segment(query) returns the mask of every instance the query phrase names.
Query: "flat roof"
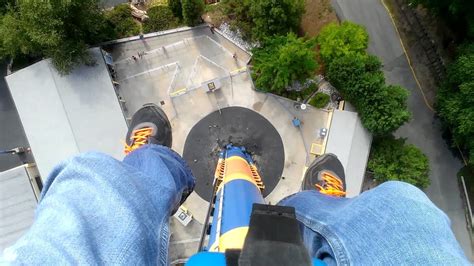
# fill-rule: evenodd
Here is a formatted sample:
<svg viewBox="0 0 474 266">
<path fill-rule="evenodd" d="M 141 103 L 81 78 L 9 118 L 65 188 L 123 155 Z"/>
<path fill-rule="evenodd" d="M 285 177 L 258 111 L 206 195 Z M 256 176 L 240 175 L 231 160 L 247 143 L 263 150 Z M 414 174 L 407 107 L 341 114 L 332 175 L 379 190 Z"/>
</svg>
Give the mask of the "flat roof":
<svg viewBox="0 0 474 266">
<path fill-rule="evenodd" d="M 78 66 L 68 75 L 62 76 L 54 69 L 49 58 L 14 73 L 6 77 L 7 82 L 18 111 L 40 173 L 43 178 L 47 176 L 56 164 L 70 156 L 83 152 L 92 151 L 98 151 L 106 153 L 118 159 L 123 159 L 123 144 L 120 140 L 124 140 L 127 129 L 127 125 L 118 101 L 103 58 L 99 48 L 94 48 L 89 50 L 92 57 L 97 63 L 93 66 Z"/>
<path fill-rule="evenodd" d="M 359 195 L 361 191 L 366 169 L 367 162 L 370 151 L 372 136 L 363 126 L 357 113 L 348 111 L 334 110 L 326 148 L 326 153 L 332 153 L 336 155 L 344 166 L 346 179 L 347 195 L 349 197 L 353 197 Z"/>
<path fill-rule="evenodd" d="M 34 212 L 37 202 L 33 189 L 30 183 L 28 174 L 24 166 L 19 166 L 17 167 L 0 173 L 0 205 L 2 209 L 0 212 L 0 251 L 15 243 L 32 224 L 34 219 Z"/>
</svg>

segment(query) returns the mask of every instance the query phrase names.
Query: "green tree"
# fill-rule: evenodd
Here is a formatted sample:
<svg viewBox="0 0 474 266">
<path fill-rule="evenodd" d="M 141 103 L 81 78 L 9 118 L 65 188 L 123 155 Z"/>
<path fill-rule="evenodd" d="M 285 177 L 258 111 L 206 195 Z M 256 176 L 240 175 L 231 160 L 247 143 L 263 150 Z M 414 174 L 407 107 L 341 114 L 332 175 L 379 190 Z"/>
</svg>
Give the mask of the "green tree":
<svg viewBox="0 0 474 266">
<path fill-rule="evenodd" d="M 0 47 L 1 57 L 15 57 L 23 55 L 31 55 L 51 57 L 53 64 L 60 73 L 68 73 L 77 63 L 92 63 L 87 50 L 88 45 L 95 44 L 110 38 L 109 24 L 105 20 L 105 16 L 99 8 L 97 0 L 46 1 L 33 0 L 31 1 L 17 1 L 17 5 L 14 9 L 10 9 L 2 19 L 0 23 Z"/>
<path fill-rule="evenodd" d="M 290 33 L 286 36 L 277 36 L 265 40 L 261 47 L 253 50 L 253 76 L 257 88 L 262 90 L 281 94 L 290 85 L 295 81 L 303 81 L 312 75 L 318 66 L 314 49 L 315 43 L 314 39 L 307 40 L 303 38 L 298 38 L 294 33 Z"/>
<path fill-rule="evenodd" d="M 324 63 L 327 65 L 333 60 L 347 55 L 365 55 L 368 44 L 368 35 L 364 27 L 351 22 L 346 21 L 339 25 L 332 22 L 323 28 L 317 38 L 320 51 L 320 55 Z"/>
<path fill-rule="evenodd" d="M 377 57 L 368 55 L 352 54 L 347 55 L 334 59 L 330 62 L 327 74 L 329 80 L 358 111 L 364 126 L 375 135 L 384 135 L 392 132 L 409 120 L 410 116 L 407 106 L 408 91 L 400 86 L 386 86 L 384 75 L 381 69 L 381 64 Z"/>
<path fill-rule="evenodd" d="M 182 5 L 182 11 L 184 23 L 189 26 L 194 26 L 198 25 L 201 21 L 201 15 L 203 14 L 204 10 L 204 4 L 203 0 L 183 0 L 181 1 Z"/>
<path fill-rule="evenodd" d="M 146 33 L 158 31 L 165 30 L 177 27 L 179 24 L 178 18 L 174 17 L 173 13 L 169 7 L 160 5 L 161 6 L 155 6 L 151 8 L 147 11 L 149 18 L 150 19 L 146 20 L 143 26 L 144 32 Z"/>
<path fill-rule="evenodd" d="M 129 4 L 121 4 L 116 6 L 111 10 L 106 13 L 105 16 L 107 20 L 110 24 L 113 29 L 115 38 L 122 38 L 136 35 L 140 33 L 140 26 L 136 23 L 131 14 L 132 10 Z"/>
<path fill-rule="evenodd" d="M 182 18 L 183 20 L 183 16 L 182 5 L 181 0 L 168 0 L 168 5 L 172 12 L 173 12 L 174 16 L 181 20 Z"/>
<path fill-rule="evenodd" d="M 396 139 L 392 136 L 387 136 L 389 137 L 376 138 L 373 143 L 368 163 L 368 167 L 374 174 L 375 179 L 381 183 L 386 181 L 395 180 L 403 181 L 414 185 L 420 188 L 426 188 L 430 183 L 429 176 L 429 163 L 427 157 L 414 145 L 405 143 L 406 139 Z"/>
<path fill-rule="evenodd" d="M 301 18 L 304 12 L 304 0 L 281 0 L 277 1 L 271 0 L 255 0 L 250 2 L 249 16 L 252 18 L 253 26 L 252 36 L 258 40 L 263 40 L 264 38 L 276 35 L 285 35 L 289 32 L 297 30 L 300 24 Z"/>
<path fill-rule="evenodd" d="M 440 117 L 446 127 L 450 128 L 454 142 L 453 144 L 457 145 L 463 150 L 469 152 L 469 160 L 471 164 L 474 162 L 474 75 L 474 44 L 460 48 L 459 54 L 456 59 L 448 68 L 447 73 L 447 77 L 438 90 L 436 107 Z"/>
</svg>

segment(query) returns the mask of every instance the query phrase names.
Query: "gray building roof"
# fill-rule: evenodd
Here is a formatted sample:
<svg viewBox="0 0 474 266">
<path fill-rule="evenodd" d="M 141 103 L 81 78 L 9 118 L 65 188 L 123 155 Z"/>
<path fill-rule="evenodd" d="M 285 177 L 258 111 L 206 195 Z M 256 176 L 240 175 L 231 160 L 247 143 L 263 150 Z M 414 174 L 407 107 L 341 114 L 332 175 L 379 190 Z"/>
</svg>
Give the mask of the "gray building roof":
<svg viewBox="0 0 474 266">
<path fill-rule="evenodd" d="M 74 69 L 71 75 L 62 76 L 54 69 L 49 60 L 44 60 L 5 77 L 18 111 L 40 173 L 43 178 L 47 176 L 55 165 L 66 158 L 81 152 L 94 151 L 104 152 L 118 159 L 123 158 L 122 145 L 127 129 L 127 125 L 112 84 L 99 48 L 95 48 L 90 50 L 92 56 L 97 62 L 95 66 L 80 66 Z"/>
<path fill-rule="evenodd" d="M 328 138 L 326 149 L 326 153 L 332 153 L 338 156 L 345 169 L 347 190 L 348 197 L 353 197 L 359 194 L 362 188 L 368 157 L 369 156 L 372 139 L 371 134 L 364 128 L 356 112 L 335 110 L 333 116 Z"/>
<path fill-rule="evenodd" d="M 20 166 L 0 173 L 0 253 L 5 248 L 11 245 L 30 227 L 33 222 L 34 216 L 34 211 L 36 207 L 37 201 L 35 194 L 29 180 L 29 176 L 25 167 L 23 166 Z"/>
</svg>

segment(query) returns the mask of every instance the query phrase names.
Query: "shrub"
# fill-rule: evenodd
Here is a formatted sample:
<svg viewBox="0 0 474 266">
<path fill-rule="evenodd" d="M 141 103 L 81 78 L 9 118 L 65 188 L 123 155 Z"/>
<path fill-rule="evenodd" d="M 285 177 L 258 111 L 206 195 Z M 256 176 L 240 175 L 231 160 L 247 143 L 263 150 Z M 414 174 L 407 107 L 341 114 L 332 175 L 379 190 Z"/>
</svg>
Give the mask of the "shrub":
<svg viewBox="0 0 474 266">
<path fill-rule="evenodd" d="M 368 167 L 374 174 L 375 179 L 380 183 L 391 180 L 397 180 L 406 182 L 414 185 L 420 188 L 425 188 L 430 184 L 429 175 L 429 165 L 427 157 L 414 145 L 405 143 L 405 139 L 396 139 L 392 136 L 388 136 L 389 137 L 376 138 L 373 144 L 368 163 Z"/>
<path fill-rule="evenodd" d="M 296 81 L 304 81 L 312 75 L 318 66 L 314 49 L 315 44 L 315 40 L 307 40 L 303 38 L 298 38 L 295 34 L 291 33 L 286 36 L 277 36 L 266 40 L 261 47 L 253 50 L 253 76 L 257 88 L 262 90 L 280 94 L 284 93 L 287 87 Z"/>
<path fill-rule="evenodd" d="M 381 64 L 377 57 L 357 54 L 348 54 L 334 59 L 330 62 L 327 75 L 332 84 L 337 88 L 346 99 L 354 105 L 361 117 L 362 122 L 365 127 L 375 135 L 384 135 L 389 134 L 397 129 L 402 125 L 409 120 L 411 115 L 407 108 L 408 91 L 400 86 L 386 85 L 384 75 L 381 69 Z"/>
<path fill-rule="evenodd" d="M 328 94 L 318 92 L 313 96 L 309 102 L 309 104 L 317 108 L 323 108 L 329 103 L 330 97 Z"/>
<path fill-rule="evenodd" d="M 106 18 L 108 22 L 112 25 L 116 38 L 122 38 L 136 35 L 140 33 L 140 24 L 136 23 L 131 14 L 131 7 L 127 4 L 120 4 L 110 11 L 106 12 Z"/>
<path fill-rule="evenodd" d="M 304 0 L 281 0 L 277 1 L 271 0 L 261 0 L 255 1 L 250 1 L 250 7 L 249 14 L 252 19 L 253 24 L 252 31 L 252 37 L 257 40 L 263 40 L 264 38 L 276 35 L 285 35 L 293 31 L 293 32 L 297 30 L 300 24 L 302 16 L 304 12 Z"/>
<path fill-rule="evenodd" d="M 204 11 L 205 5 L 203 0 L 183 0 L 181 1 L 182 5 L 182 11 L 184 23 L 189 26 L 194 26 L 198 25 L 201 21 L 201 15 L 202 15 Z"/>
<path fill-rule="evenodd" d="M 183 19 L 182 11 L 182 7 L 181 0 L 168 0 L 168 5 L 172 12 L 173 12 L 174 16 L 181 20 L 182 19 Z"/>
<path fill-rule="evenodd" d="M 149 19 L 144 22 L 143 27 L 143 31 L 146 33 L 165 30 L 177 27 L 179 24 L 178 20 L 173 14 L 172 10 L 167 6 L 155 6 L 147 10 Z"/>
</svg>

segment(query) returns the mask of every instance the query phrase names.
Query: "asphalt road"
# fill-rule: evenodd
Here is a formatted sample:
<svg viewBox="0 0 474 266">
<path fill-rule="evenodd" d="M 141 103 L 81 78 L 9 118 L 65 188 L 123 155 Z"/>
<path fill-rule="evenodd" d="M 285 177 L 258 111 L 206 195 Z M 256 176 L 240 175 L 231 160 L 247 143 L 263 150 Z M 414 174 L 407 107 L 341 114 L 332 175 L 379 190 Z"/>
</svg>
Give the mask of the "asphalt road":
<svg viewBox="0 0 474 266">
<path fill-rule="evenodd" d="M 6 65 L 4 62 L 0 62 L 0 76 L 1 74 L 0 83 L 0 150 L 6 150 L 18 147 L 29 147 L 19 116 L 4 78 L 6 74 Z M 10 169 L 22 164 L 17 155 L 0 155 L 0 172 Z M 27 159 L 31 161 L 31 158 Z"/>
<path fill-rule="evenodd" d="M 343 20 L 349 20 L 365 26 L 370 36 L 369 53 L 376 55 L 383 61 L 386 79 L 388 83 L 399 84 L 408 89 L 411 93 L 408 102 L 409 108 L 413 114 L 412 120 L 403 126 L 396 132 L 397 136 L 407 138 L 408 142 L 416 145 L 428 156 L 431 170 L 430 174 L 431 184 L 425 191 L 430 199 L 450 217 L 452 224 L 452 228 L 467 257 L 473 260 L 472 244 L 468 233 L 461 195 L 456 178 L 456 174 L 462 166 L 461 162 L 453 156 L 447 145 L 441 136 L 441 130 L 439 122 L 424 103 L 422 95 L 417 86 L 401 46 L 398 36 L 387 12 L 379 0 L 333 0 L 332 4 L 339 18 Z"/>
</svg>

